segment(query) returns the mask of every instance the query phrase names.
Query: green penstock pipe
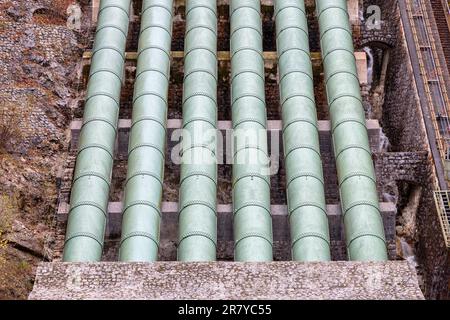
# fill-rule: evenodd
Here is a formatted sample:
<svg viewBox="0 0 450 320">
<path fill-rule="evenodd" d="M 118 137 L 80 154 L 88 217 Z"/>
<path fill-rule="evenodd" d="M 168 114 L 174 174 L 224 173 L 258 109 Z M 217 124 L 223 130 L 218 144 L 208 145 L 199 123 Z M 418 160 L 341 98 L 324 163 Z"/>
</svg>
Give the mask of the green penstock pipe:
<svg viewBox="0 0 450 320">
<path fill-rule="evenodd" d="M 371 153 L 365 121 L 365 113 L 363 107 L 354 53 L 353 41 L 346 0 L 316 0 L 317 15 L 319 19 L 320 35 L 327 96 L 332 126 L 332 133 L 340 193 L 340 197 L 345 228 L 348 254 L 350 260 L 367 261 L 382 261 L 387 260 L 387 252 L 382 218 L 380 213 L 374 168 Z"/>
<path fill-rule="evenodd" d="M 235 261 L 271 261 L 273 257 L 273 248 L 272 221 L 270 209 L 270 181 L 268 148 L 266 127 L 267 123 L 264 87 L 265 83 L 264 62 L 262 50 L 262 27 L 259 0 L 230 0 L 231 28 L 230 34 L 231 42 L 231 85 L 232 121 L 234 130 L 233 159 L 233 196 L 235 255 Z"/>
<path fill-rule="evenodd" d="M 141 24 L 133 105 L 132 125 L 129 142 L 128 166 L 123 214 L 122 233 L 119 256 L 121 261 L 157 261 L 160 235 L 161 205 L 163 186 L 165 154 L 169 80 L 170 74 L 170 56 L 172 33 L 172 16 L 173 0 L 144 0 L 142 5 Z"/>
<path fill-rule="evenodd" d="M 217 215 L 216 210 L 217 182 L 216 140 L 217 118 L 217 8 L 215 0 L 186 0 L 186 22 L 184 74 L 183 109 L 183 136 L 179 207 L 179 240 L 177 256 L 179 261 L 216 261 L 217 227 Z"/>
<path fill-rule="evenodd" d="M 63 258 L 63 260 L 76 262 L 87 261 L 97 261 L 101 259 L 106 223 L 115 142 L 117 127 L 123 72 L 126 40 L 128 32 L 130 0 L 101 0 L 100 5 L 97 28 L 95 38 L 82 127 L 80 135 L 76 165 L 71 193 L 70 207 Z"/>
<path fill-rule="evenodd" d="M 278 61 L 283 125 L 283 138 L 285 158 L 288 206 L 292 248 L 292 259 L 298 261 L 325 261 L 330 260 L 330 243 L 328 221 L 326 210 L 323 173 L 320 152 L 312 67 L 308 36 L 307 17 L 303 0 L 276 0 L 275 7 Z"/>
</svg>

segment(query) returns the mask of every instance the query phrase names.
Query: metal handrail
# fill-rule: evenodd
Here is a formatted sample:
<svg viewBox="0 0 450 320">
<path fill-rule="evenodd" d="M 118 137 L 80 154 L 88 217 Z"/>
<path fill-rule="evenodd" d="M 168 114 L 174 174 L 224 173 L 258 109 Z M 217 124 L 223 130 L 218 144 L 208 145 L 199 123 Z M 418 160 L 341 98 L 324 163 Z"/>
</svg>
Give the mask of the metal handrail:
<svg viewBox="0 0 450 320">
<path fill-rule="evenodd" d="M 440 220 L 441 225 L 446 246 L 450 249 L 450 193 L 449 189 L 444 191 L 434 191 L 434 197 L 435 203 L 438 213 Z"/>
</svg>

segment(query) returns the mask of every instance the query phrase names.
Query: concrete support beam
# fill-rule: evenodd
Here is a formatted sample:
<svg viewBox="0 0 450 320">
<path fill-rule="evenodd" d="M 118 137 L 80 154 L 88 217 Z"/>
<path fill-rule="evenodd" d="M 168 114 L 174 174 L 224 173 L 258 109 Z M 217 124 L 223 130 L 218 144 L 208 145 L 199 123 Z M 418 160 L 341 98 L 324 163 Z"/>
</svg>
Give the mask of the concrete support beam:
<svg viewBox="0 0 450 320">
<path fill-rule="evenodd" d="M 120 159 L 124 159 L 127 157 L 128 149 L 128 141 L 131 124 L 131 119 L 119 119 L 116 151 L 116 157 Z M 372 152 L 377 152 L 379 148 L 381 128 L 378 121 L 373 119 L 365 121 L 368 131 Z M 223 155 L 227 155 L 226 148 L 228 148 L 231 140 L 232 126 L 231 121 L 218 121 L 218 129 L 221 131 L 223 139 L 223 147 L 222 149 Z M 331 122 L 326 120 L 318 121 L 321 145 L 333 145 L 330 143 L 331 137 Z M 279 142 L 281 146 L 281 141 L 282 120 L 268 120 L 268 134 L 270 139 L 279 139 L 273 143 Z M 182 124 L 182 119 L 169 119 L 167 125 L 168 134 L 167 135 L 168 140 L 167 144 L 170 151 L 178 142 L 178 140 L 172 142 L 172 136 L 175 130 L 181 128 Z M 76 151 L 78 144 L 78 140 L 82 125 L 82 119 L 74 119 L 70 125 L 71 133 L 71 149 Z"/>
<path fill-rule="evenodd" d="M 356 59 L 358 76 L 361 84 L 363 85 L 367 84 L 367 56 L 365 52 L 355 52 L 355 57 Z M 320 52 L 311 52 L 311 58 L 313 66 L 316 69 L 321 68 L 322 64 L 321 56 Z M 272 62 L 277 60 L 277 53 L 274 51 L 267 51 L 263 53 L 264 57 L 267 62 Z M 230 61 L 230 55 L 229 51 L 219 51 L 217 56 L 219 62 Z M 92 51 L 87 51 L 83 53 L 84 65 L 85 67 L 89 66 L 92 55 Z M 137 60 L 137 52 L 126 52 L 125 55 L 126 60 L 131 61 Z M 172 51 L 172 58 L 180 60 L 184 58 L 184 51 Z"/>
<path fill-rule="evenodd" d="M 165 241 L 176 242 L 178 234 L 178 203 L 174 202 L 162 202 L 161 241 Z M 272 205 L 271 210 L 273 222 L 273 227 L 274 241 L 290 243 L 287 207 L 286 205 Z M 218 220 L 218 242 L 233 242 L 233 212 L 231 204 L 220 204 L 217 206 Z M 326 206 L 329 223 L 331 241 L 345 241 L 345 236 L 341 209 L 339 204 L 330 204 Z M 108 217 L 106 235 L 108 239 L 120 238 L 122 214 L 122 202 L 110 202 L 108 208 Z M 390 241 L 395 239 L 395 218 L 397 210 L 395 204 L 390 202 L 381 202 L 380 207 L 385 227 L 386 239 Z M 57 217 L 59 222 L 66 222 L 69 208 L 69 203 L 60 203 L 58 210 Z"/>
</svg>

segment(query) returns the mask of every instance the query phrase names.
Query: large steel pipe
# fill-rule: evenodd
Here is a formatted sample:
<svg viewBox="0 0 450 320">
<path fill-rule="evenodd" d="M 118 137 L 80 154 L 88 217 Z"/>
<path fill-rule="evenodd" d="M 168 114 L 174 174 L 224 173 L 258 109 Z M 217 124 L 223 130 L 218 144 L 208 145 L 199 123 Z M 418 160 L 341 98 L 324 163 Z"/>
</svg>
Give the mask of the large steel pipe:
<svg viewBox="0 0 450 320">
<path fill-rule="evenodd" d="M 164 172 L 169 79 L 170 73 L 170 56 L 172 32 L 172 16 L 173 0 L 144 0 L 142 5 L 141 24 L 133 105 L 132 125 L 130 133 L 127 177 L 125 187 L 125 193 L 122 228 L 122 234 L 119 257 L 121 261 L 157 261 L 160 235 L 161 206 Z"/>
<path fill-rule="evenodd" d="M 332 132 L 340 193 L 340 197 L 345 227 L 348 255 L 350 260 L 369 261 L 380 261 L 387 260 L 387 254 L 383 224 L 380 212 L 374 169 L 365 121 L 365 113 L 363 107 L 358 78 L 354 53 L 353 41 L 346 0 L 316 0 L 317 15 L 319 19 L 320 35 L 328 103 L 332 125 Z"/>
<path fill-rule="evenodd" d="M 276 0 L 275 5 L 276 27 L 280 90 L 283 126 L 283 139 L 285 159 L 288 207 L 292 248 L 292 259 L 298 261 L 325 261 L 330 260 L 330 243 L 328 221 L 326 210 L 322 164 L 320 153 L 318 126 L 314 93 L 313 73 L 309 47 L 307 17 L 303 0 Z"/>
<path fill-rule="evenodd" d="M 64 261 L 97 261 L 101 259 L 103 245 L 111 178 L 114 150 L 123 73 L 125 49 L 128 31 L 129 19 L 130 0 L 102 0 L 100 4 L 97 27 L 93 51 L 83 119 L 83 125 L 81 130 L 76 165 L 71 193 L 70 208 L 63 258 Z"/>
<path fill-rule="evenodd" d="M 270 209 L 270 186 L 269 163 L 266 127 L 267 122 L 264 87 L 265 83 L 264 62 L 262 51 L 262 26 L 260 14 L 260 0 L 231 0 L 230 5 L 231 27 L 231 82 L 232 120 L 234 132 L 233 197 L 235 252 L 235 261 L 269 261 L 273 259 L 272 247 L 273 243 L 272 228 L 272 221 Z"/>
<path fill-rule="evenodd" d="M 178 261 L 214 261 L 216 257 L 217 231 L 217 215 L 216 211 L 217 183 L 216 139 L 217 119 L 217 9 L 215 0 L 186 0 L 186 25 L 184 71 L 183 114 L 183 136 L 180 190 Z"/>
</svg>

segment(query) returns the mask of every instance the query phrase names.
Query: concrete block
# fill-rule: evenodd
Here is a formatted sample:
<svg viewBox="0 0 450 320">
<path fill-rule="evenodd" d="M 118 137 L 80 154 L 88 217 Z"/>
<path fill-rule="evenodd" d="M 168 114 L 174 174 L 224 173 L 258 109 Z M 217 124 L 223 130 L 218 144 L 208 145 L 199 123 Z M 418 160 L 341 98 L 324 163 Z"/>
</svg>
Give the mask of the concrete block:
<svg viewBox="0 0 450 320">
<path fill-rule="evenodd" d="M 121 299 L 166 300 L 193 299 L 242 300 L 267 299 L 271 300 L 320 299 L 413 299 L 424 300 L 414 268 L 406 261 L 391 261 L 387 262 L 333 262 L 311 263 L 287 262 L 255 263 L 240 263 L 220 262 L 198 263 L 165 262 L 147 263 L 41 263 L 38 268 L 34 287 L 29 297 L 32 300 Z"/>
</svg>

